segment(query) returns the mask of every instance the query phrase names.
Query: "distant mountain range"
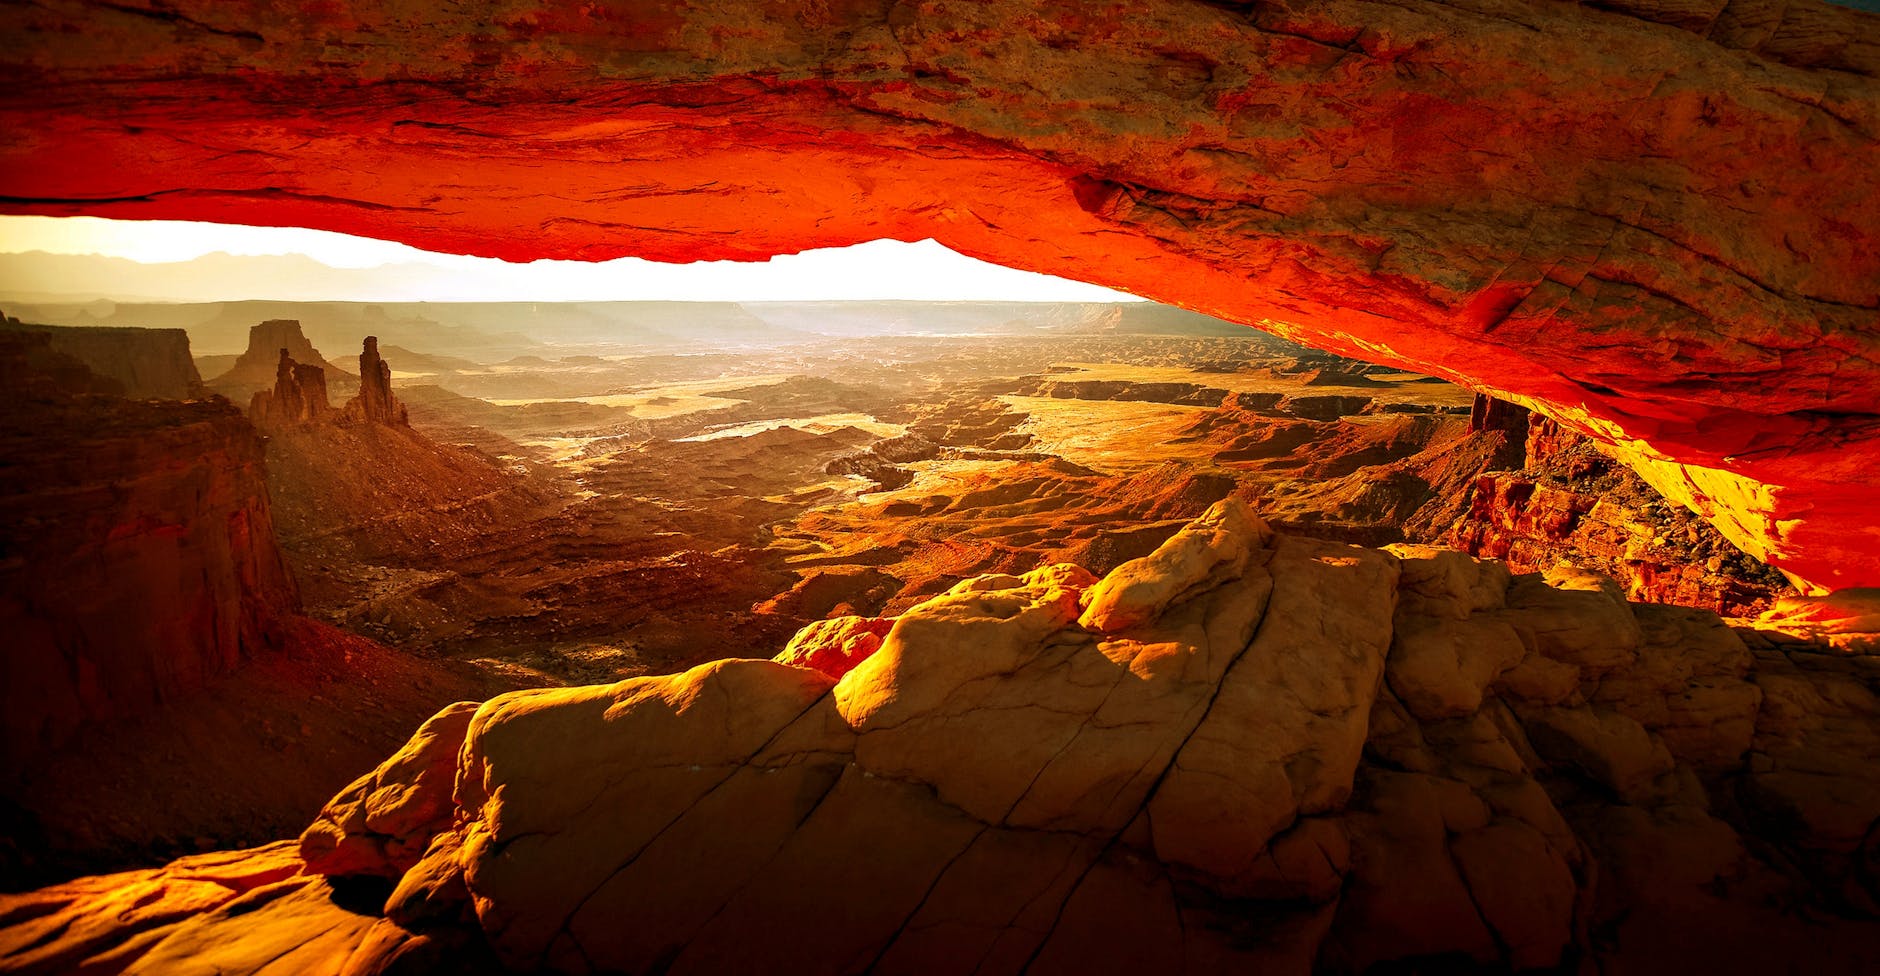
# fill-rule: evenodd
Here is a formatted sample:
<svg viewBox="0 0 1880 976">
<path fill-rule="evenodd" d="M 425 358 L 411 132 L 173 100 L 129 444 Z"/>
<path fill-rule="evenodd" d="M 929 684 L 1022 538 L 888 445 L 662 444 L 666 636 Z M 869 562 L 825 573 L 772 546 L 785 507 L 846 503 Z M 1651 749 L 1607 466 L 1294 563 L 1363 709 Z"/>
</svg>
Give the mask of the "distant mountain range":
<svg viewBox="0 0 1880 976">
<path fill-rule="evenodd" d="M 696 301 L 770 299 L 946 299 L 984 296 L 1032 301 L 1109 302 L 1133 299 L 1107 289 L 976 261 L 930 240 L 912 243 L 882 240 L 841 248 L 818 249 L 765 262 L 709 262 L 676 265 L 625 258 L 604 262 L 544 261 L 518 264 L 491 259 L 411 251 L 412 257 L 370 267 L 336 267 L 306 253 L 283 255 L 239 255 L 217 252 L 186 259 L 151 262 L 92 254 L 57 254 L 40 251 L 0 251 L 0 302 L 64 303 L 103 300 L 126 302 L 198 302 L 238 300 L 403 302 L 612 301 L 658 298 Z"/>
<path fill-rule="evenodd" d="M 447 286 L 456 273 L 447 268 L 418 262 L 381 265 L 367 268 L 335 268 L 305 255 L 237 255 L 215 252 L 184 261 L 151 263 L 93 254 L 75 255 L 30 251 L 0 254 L 0 302 L 69 302 L 104 300 L 139 302 L 201 302 L 205 296 L 300 301 L 325 301 L 361 295 L 420 296 Z"/>
<path fill-rule="evenodd" d="M 556 355 L 634 350 L 670 352 L 783 345 L 833 337 L 948 335 L 1148 334 L 1194 336 L 1247 334 L 1244 326 L 1152 302 L 874 301 L 727 302 L 693 301 L 443 302 L 369 302 L 298 298 L 292 296 L 424 291 L 453 272 L 417 262 L 360 269 L 333 268 L 306 256 L 239 256 L 217 253 L 182 262 L 148 265 L 124 258 L 28 253 L 0 254 L 0 310 L 24 321 L 51 325 L 180 328 L 187 331 L 196 357 L 238 354 L 247 347 L 249 327 L 269 319 L 296 319 L 317 349 L 351 349 L 368 333 L 386 344 L 426 353 L 450 353 L 488 362 L 553 349 Z M 182 297 L 246 288 L 267 293 L 267 298 L 210 302 L 178 300 Z"/>
<path fill-rule="evenodd" d="M 0 309 L 25 322 L 78 326 L 128 326 L 183 329 L 189 333 L 193 355 L 200 357 L 242 353 L 247 347 L 250 327 L 270 319 L 297 319 L 315 348 L 344 350 L 356 347 L 363 335 L 378 335 L 384 343 L 431 351 L 447 351 L 494 360 L 537 350 L 543 343 L 519 330 L 528 328 L 526 317 L 503 328 L 484 328 L 446 313 L 444 320 L 423 314 L 423 307 L 341 302 L 244 301 L 208 303 L 130 303 L 102 301 L 79 303 L 35 303 L 7 301 Z M 446 305 L 437 308 L 462 312 L 476 309 Z M 493 316 L 470 316 L 485 322 Z"/>
<path fill-rule="evenodd" d="M 21 321 L 51 325 L 180 328 L 188 331 L 196 357 L 237 354 L 247 347 L 249 327 L 269 319 L 296 319 L 317 349 L 349 349 L 364 335 L 377 335 L 383 343 L 426 353 L 448 353 L 487 362 L 553 350 L 555 354 L 685 351 L 769 347 L 840 337 L 935 335 L 1060 335 L 1125 334 L 1196 336 L 1248 336 L 1247 327 L 1176 308 L 1152 303 L 856 302 L 753 303 L 715 302 L 398 303 L 251 301 L 207 303 L 133 303 L 102 301 L 63 303 L 10 301 L 0 308 Z"/>
</svg>

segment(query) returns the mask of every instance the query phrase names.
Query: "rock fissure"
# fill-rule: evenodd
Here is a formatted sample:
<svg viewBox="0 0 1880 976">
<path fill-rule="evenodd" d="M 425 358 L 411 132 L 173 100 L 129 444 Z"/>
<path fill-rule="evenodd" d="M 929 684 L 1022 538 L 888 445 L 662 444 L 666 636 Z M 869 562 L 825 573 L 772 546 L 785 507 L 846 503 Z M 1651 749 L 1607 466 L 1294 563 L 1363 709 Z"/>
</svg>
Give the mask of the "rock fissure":
<svg viewBox="0 0 1880 976">
<path fill-rule="evenodd" d="M 951 871 L 987 831 L 995 828 L 987 824 L 974 834 L 945 864 L 934 877 L 913 907 L 894 930 L 883 942 L 868 964 L 862 971 L 872 973 L 908 930 L 909 925 L 925 907 Z"/>
</svg>

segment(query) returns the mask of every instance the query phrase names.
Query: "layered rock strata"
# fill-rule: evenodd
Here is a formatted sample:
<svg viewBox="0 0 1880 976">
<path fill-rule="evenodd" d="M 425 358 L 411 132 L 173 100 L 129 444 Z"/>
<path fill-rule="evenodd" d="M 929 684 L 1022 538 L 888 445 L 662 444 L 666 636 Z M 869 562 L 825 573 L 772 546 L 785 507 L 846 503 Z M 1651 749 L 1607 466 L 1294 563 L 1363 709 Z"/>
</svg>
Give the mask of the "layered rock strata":
<svg viewBox="0 0 1880 976">
<path fill-rule="evenodd" d="M 49 402 L 80 395 L 121 396 L 124 392 L 123 383 L 95 374 L 79 359 L 53 348 L 51 334 L 35 330 L 0 331 L 0 398 L 13 403 Z"/>
<path fill-rule="evenodd" d="M 280 617 L 296 609 L 296 591 L 274 540 L 260 439 L 238 411 L 219 399 L 178 402 L 135 401 L 92 393 L 28 364 L 24 356 L 1 372 L 35 374 L 39 382 L 0 388 L 0 628 L 8 647 L 0 658 L 1 770 L 7 774 L 87 721 L 126 714 L 165 701 L 276 643 Z"/>
<path fill-rule="evenodd" d="M 845 650 L 804 664 L 734 659 L 612 685 L 519 692 L 442 711 L 403 750 L 335 798 L 301 839 L 296 865 L 277 847 L 115 879 L 90 879 L 1 901 L 0 959 L 22 972 L 58 965 L 130 972 L 260 972 L 287 956 L 300 972 L 390 973 L 415 964 L 563 972 L 1164 972 L 1354 972 L 1388 965 L 1646 971 L 1670 964 L 1731 972 L 1762 965 L 1849 973 L 1880 963 L 1872 826 L 1880 819 L 1880 709 L 1873 670 L 1805 648 L 1757 652 L 1705 611 L 1626 603 L 1607 580 L 1575 574 L 1513 576 L 1499 563 L 1431 549 L 1368 550 L 1277 535 L 1232 499 L 1100 581 L 1071 565 L 969 580 L 901 615 L 878 641 L 872 621 L 836 622 L 800 643 Z M 149 905 L 177 905 L 207 869 L 247 878 L 175 912 L 112 913 L 132 889 Z M 374 877 L 390 888 L 381 907 L 343 895 Z"/>
<path fill-rule="evenodd" d="M 1880 528 L 1870 514 L 1880 447 L 1880 249 L 1868 245 L 1880 218 L 1880 46 L 1875 15 L 1815 1 L 1565 3 L 1542 0 L 1280 3 L 999 2 L 541 5 L 501 13 L 447 6 L 422 17 L 387 17 L 377 4 L 337 1 L 280 14 L 273 3 L 179 0 L 153 12 L 103 0 L 64 0 L 1 12 L 0 123 L 22 137 L 0 149 L 0 207 L 10 212 L 183 218 L 318 227 L 503 258 L 751 259 L 877 238 L 935 238 L 974 257 L 1106 284 L 1279 332 L 1321 348 L 1415 368 L 1509 396 L 1614 445 L 1665 495 L 1694 506 L 1742 548 L 1821 588 L 1880 584 Z"/>
<path fill-rule="evenodd" d="M 1517 441 L 1526 439 L 1529 423 L 1528 411 L 1522 407 L 1482 394 L 1477 394 L 1472 402 L 1470 414 L 1470 430 L 1478 432 L 1496 430 L 1504 431 Z"/>
<path fill-rule="evenodd" d="M 363 341 L 363 347 L 359 359 L 360 390 L 357 396 L 346 404 L 344 412 L 349 419 L 394 426 L 409 426 L 408 412 L 391 391 L 392 367 L 379 355 L 376 336 L 367 336 Z"/>
<path fill-rule="evenodd" d="M 259 429 L 267 430 L 289 425 L 317 424 L 328 419 L 332 409 L 328 400 L 325 370 L 319 364 L 298 364 L 284 347 L 280 352 L 275 385 L 271 390 L 256 391 L 250 402 L 249 417 Z"/>
<path fill-rule="evenodd" d="M 297 361 L 290 346 L 280 348 L 273 388 L 257 391 L 250 400 L 249 417 L 261 430 L 274 431 L 290 427 L 308 427 L 338 423 L 409 427 L 408 410 L 391 391 L 391 367 L 378 353 L 376 337 L 366 336 L 360 357 L 359 392 L 336 411 L 328 402 L 328 367 L 321 364 L 316 351 L 312 363 Z M 299 335 L 299 324 L 274 322 L 254 327 L 258 332 L 271 326 L 292 325 L 290 338 Z M 231 376 L 241 371 L 239 364 Z"/>
<path fill-rule="evenodd" d="M 300 321 L 289 319 L 274 319 L 261 322 L 250 328 L 247 348 L 228 371 L 208 381 L 210 387 L 239 400 L 248 398 L 257 392 L 274 390 L 280 379 L 280 368 L 283 357 L 298 365 L 316 367 L 322 372 L 325 385 L 350 387 L 356 380 L 325 359 L 305 336 Z"/>
<path fill-rule="evenodd" d="M 190 354 L 189 337 L 183 329 L 155 329 L 124 327 L 65 327 L 29 324 L 1 316 L 6 328 L 38 332 L 47 336 L 51 348 L 84 364 L 92 373 L 117 383 L 122 394 L 134 398 L 185 399 L 201 394 L 203 384 Z"/>
<path fill-rule="evenodd" d="M 1568 562 L 1616 578 L 1632 600 L 1706 608 L 1734 617 L 1756 616 L 1793 591 L 1779 574 L 1742 553 L 1713 528 L 1682 506 L 1667 500 L 1583 436 L 1564 429 L 1550 420 L 1538 419 L 1511 451 L 1509 470 L 1477 474 L 1465 491 L 1459 519 L 1433 538 L 1473 554 L 1501 559 L 1518 571 L 1540 571 Z M 1524 416 L 1513 422 L 1517 429 L 1530 428 Z"/>
</svg>

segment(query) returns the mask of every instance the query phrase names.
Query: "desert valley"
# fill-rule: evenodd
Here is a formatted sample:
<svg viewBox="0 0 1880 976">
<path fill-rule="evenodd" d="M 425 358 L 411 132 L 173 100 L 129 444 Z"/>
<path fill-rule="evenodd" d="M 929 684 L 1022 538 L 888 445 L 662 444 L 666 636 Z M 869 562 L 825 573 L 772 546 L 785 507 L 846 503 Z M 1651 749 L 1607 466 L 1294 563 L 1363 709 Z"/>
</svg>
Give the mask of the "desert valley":
<svg viewBox="0 0 1880 976">
<path fill-rule="evenodd" d="M 554 311 L 617 324 L 547 342 L 476 327 L 521 309 L 235 303 L 155 309 L 181 329 L 121 326 L 151 308 L 29 305 L 22 313 L 63 326 L 7 320 L 10 592 L 23 594 L 6 629 L 40 636 L 60 668 L 9 657 L 8 877 L 15 888 L 292 836 L 313 817 L 354 816 L 342 788 L 439 709 L 527 688 L 569 688 L 699 672 L 727 659 L 778 659 L 839 679 L 881 649 L 895 624 L 985 588 L 1053 586 L 1082 606 L 1097 578 L 1176 573 L 1151 585 L 1165 602 L 1226 571 L 1182 543 L 1216 521 L 1208 547 L 1271 547 L 1274 532 L 1324 553 L 1391 550 L 1417 573 L 1499 573 L 1508 597 L 1469 596 L 1509 622 L 1467 638 L 1438 626 L 1440 652 L 1398 635 L 1373 712 L 1364 768 L 1394 768 L 1376 723 L 1469 723 L 1529 699 L 1562 718 L 1529 716 L 1536 766 L 1601 792 L 1673 789 L 1666 775 L 1742 777 L 1730 743 L 1758 737 L 1756 669 L 1821 669 L 1852 691 L 1873 679 L 1848 652 L 1866 641 L 1762 615 L 1800 600 L 1791 584 L 1571 431 L 1438 379 L 1329 355 L 1194 313 L 1150 305 L 852 303 L 610 306 Z M 171 924 L 155 918 L 71 936 L 99 907 L 54 887 L 19 901 L 24 934 L 8 966 L 51 972 Z M 1667 712 L 1642 687 L 1599 680 L 1627 644 L 1702 634 L 1718 672 L 1707 693 Z M 1560 905 L 1591 888 L 1572 827 L 1548 818 L 1551 858 L 1574 868 Z M 746 325 L 740 349 L 690 349 L 677 337 L 712 316 Z M 293 314 L 253 323 L 239 352 L 191 356 L 194 347 L 229 348 L 218 324 L 240 315 Z M 1607 649 L 1577 646 L 1613 626 L 1636 633 Z M 1688 758 L 1626 737 L 1692 743 Z M 1484 660 L 1490 633 L 1505 635 L 1509 657 Z M 482 359 L 421 351 L 445 341 Z M 199 573 L 213 584 L 205 593 L 175 582 Z M 329 843 L 316 824 L 300 851 Z M 174 885 L 167 867 L 142 884 Z"/>
<path fill-rule="evenodd" d="M 1178 0 L 837 2 L 44 0 L 0 6 L 0 875 L 0 974 L 122 976 L 423 976 L 431 974 L 1287 976 L 1880 972 L 1880 4 L 1873 0 Z"/>
</svg>

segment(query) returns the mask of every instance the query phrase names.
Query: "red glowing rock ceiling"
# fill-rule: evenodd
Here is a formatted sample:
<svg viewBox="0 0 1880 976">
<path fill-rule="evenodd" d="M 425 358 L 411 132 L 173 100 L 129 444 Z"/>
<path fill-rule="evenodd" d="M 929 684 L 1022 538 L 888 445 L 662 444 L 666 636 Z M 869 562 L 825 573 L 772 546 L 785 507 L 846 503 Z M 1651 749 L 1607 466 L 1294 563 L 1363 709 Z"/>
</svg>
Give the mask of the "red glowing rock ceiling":
<svg viewBox="0 0 1880 976">
<path fill-rule="evenodd" d="M 977 258 L 1100 283 L 1262 327 L 1335 351 L 1421 369 L 1521 401 L 1605 441 L 1670 497 L 1694 506 L 1739 544 L 1817 586 L 1880 585 L 1880 532 L 1870 499 L 1880 490 L 1880 18 L 1823 4 L 1744 0 L 1710 5 L 1623 0 L 1593 6 L 1540 0 L 1284 3 L 770 2 L 758 4 L 498 2 L 448 5 L 180 0 L 159 4 L 50 1 L 0 10 L 0 211 L 311 226 L 502 258 L 744 259 L 878 238 L 933 238 Z"/>
</svg>

